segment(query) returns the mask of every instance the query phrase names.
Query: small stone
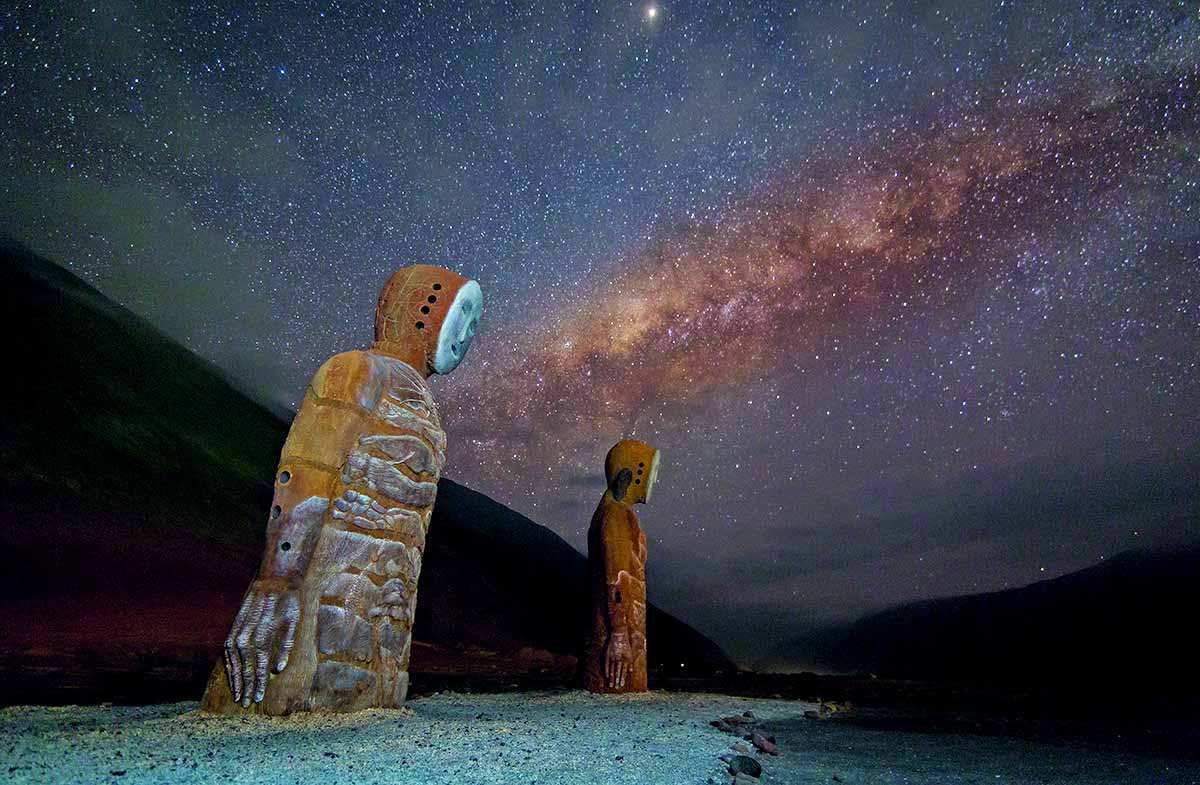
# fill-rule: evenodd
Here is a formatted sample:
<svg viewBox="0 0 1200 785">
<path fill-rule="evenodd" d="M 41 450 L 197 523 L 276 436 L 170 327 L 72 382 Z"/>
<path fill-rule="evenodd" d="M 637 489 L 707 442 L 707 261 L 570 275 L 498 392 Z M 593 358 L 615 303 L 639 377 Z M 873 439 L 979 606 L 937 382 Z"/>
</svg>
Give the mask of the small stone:
<svg viewBox="0 0 1200 785">
<path fill-rule="evenodd" d="M 727 762 L 730 772 L 735 775 L 740 774 L 746 774 L 752 777 L 757 778 L 761 776 L 762 768 L 758 761 L 751 757 L 744 755 L 731 756 Z"/>
<path fill-rule="evenodd" d="M 750 748 L 746 744 L 742 742 L 738 742 L 733 745 L 733 749 L 740 753 L 747 754 L 751 752 Z"/>
<path fill-rule="evenodd" d="M 739 732 L 737 728 L 725 722 L 724 720 L 719 719 L 710 722 L 710 725 L 725 733 L 737 735 Z"/>
<path fill-rule="evenodd" d="M 773 755 L 778 755 L 779 751 L 773 736 L 767 736 L 758 730 L 752 732 L 750 740 L 755 747 L 765 753 Z"/>
<path fill-rule="evenodd" d="M 753 724 L 754 720 L 752 716 L 748 717 L 744 715 L 733 715 L 721 718 L 722 722 L 732 725 L 738 725 Z"/>
</svg>

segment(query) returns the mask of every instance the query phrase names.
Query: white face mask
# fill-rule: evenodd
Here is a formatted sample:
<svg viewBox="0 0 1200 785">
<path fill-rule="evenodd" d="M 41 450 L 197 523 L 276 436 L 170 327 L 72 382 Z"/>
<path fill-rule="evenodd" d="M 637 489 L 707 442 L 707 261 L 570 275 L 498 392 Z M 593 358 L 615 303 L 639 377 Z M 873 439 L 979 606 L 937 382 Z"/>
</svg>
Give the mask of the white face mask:
<svg viewBox="0 0 1200 785">
<path fill-rule="evenodd" d="M 459 289 L 449 309 L 439 332 L 436 352 L 433 363 L 434 371 L 439 374 L 446 374 L 454 370 L 465 356 L 472 342 L 482 310 L 482 293 L 479 284 L 471 279 Z"/>
<path fill-rule="evenodd" d="M 655 450 L 651 463 L 650 469 L 645 482 L 645 501 L 649 502 L 655 482 L 657 477 L 659 466 L 660 451 Z"/>
</svg>

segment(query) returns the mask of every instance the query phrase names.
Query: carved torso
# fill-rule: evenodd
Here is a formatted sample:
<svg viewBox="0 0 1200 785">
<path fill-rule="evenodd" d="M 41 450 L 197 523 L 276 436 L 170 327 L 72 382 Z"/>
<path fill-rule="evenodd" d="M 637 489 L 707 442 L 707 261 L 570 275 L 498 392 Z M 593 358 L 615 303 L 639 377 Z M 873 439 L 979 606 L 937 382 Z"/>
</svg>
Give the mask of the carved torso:
<svg viewBox="0 0 1200 785">
<path fill-rule="evenodd" d="M 444 457 L 445 439 L 435 405 L 425 380 L 408 365 L 389 357 L 366 353 L 371 368 L 369 385 L 363 388 L 360 404 L 372 412 L 343 465 L 332 500 L 329 523 L 314 555 L 307 582 L 319 585 L 317 652 L 319 661 L 313 684 L 315 706 L 339 707 L 377 693 L 370 706 L 400 706 L 404 701 L 408 684 L 407 669 L 423 549 Z"/>
<path fill-rule="evenodd" d="M 371 351 L 357 351 L 332 357 L 314 377 L 281 454 L 261 581 L 299 585 L 299 619 L 294 648 L 285 671 L 272 676 L 259 710 L 272 714 L 315 709 L 342 711 L 402 705 L 407 692 L 411 637 L 424 544 L 445 455 L 445 437 L 433 399 L 423 375 L 396 358 Z M 222 675 L 210 681 L 204 708 L 220 711 L 233 708 L 232 697 Z"/>
</svg>

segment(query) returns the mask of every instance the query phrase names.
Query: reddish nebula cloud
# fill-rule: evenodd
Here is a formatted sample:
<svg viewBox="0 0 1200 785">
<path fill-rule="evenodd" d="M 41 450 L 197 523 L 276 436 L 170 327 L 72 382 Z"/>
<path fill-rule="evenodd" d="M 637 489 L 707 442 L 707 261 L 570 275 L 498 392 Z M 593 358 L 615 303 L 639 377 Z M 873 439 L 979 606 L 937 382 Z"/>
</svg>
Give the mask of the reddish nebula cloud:
<svg viewBox="0 0 1200 785">
<path fill-rule="evenodd" d="M 799 162 L 708 224 L 684 227 L 611 265 L 611 277 L 585 286 L 570 304 L 528 326 L 509 322 L 493 327 L 470 370 L 447 381 L 447 419 L 459 432 L 456 450 L 464 466 L 518 461 L 526 469 L 568 455 L 601 435 L 621 433 L 641 412 L 701 401 L 720 389 L 801 364 L 822 339 L 876 323 L 903 306 L 919 312 L 937 307 L 949 280 L 975 275 L 1004 256 L 1006 246 L 1070 215 L 1071 198 L 1107 189 L 1148 151 L 1164 142 L 1162 123 L 1149 121 L 1182 87 L 1178 82 L 1116 89 L 1080 81 L 1053 92 L 947 108 L 923 124 L 870 130 L 866 141 Z"/>
</svg>

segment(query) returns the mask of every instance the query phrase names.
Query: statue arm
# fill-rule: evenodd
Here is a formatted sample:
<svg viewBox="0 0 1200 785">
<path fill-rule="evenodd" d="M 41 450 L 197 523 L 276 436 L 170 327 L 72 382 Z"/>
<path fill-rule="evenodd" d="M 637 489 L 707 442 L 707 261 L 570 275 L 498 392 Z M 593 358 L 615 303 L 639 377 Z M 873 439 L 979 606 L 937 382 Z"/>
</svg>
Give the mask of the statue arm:
<svg viewBox="0 0 1200 785">
<path fill-rule="evenodd" d="M 627 584 L 632 576 L 633 551 L 636 547 L 636 543 L 630 535 L 630 527 L 625 516 L 620 514 L 624 510 L 617 510 L 610 520 L 604 522 L 603 543 L 606 581 L 608 588 L 608 600 L 607 613 L 611 633 L 627 633 L 630 625 L 632 603 Z"/>
<path fill-rule="evenodd" d="M 226 672 L 233 698 L 244 706 L 263 700 L 270 671 L 282 672 L 287 666 L 301 616 L 300 587 L 308 574 L 324 520 L 330 507 L 329 491 L 337 478 L 339 457 L 349 451 L 342 443 L 354 440 L 361 429 L 362 412 L 344 404 L 354 402 L 360 383 L 353 352 L 333 357 L 315 374 L 283 448 L 275 483 L 275 494 L 268 516 L 267 536 L 262 563 L 243 600 L 224 646 Z"/>
<path fill-rule="evenodd" d="M 613 505 L 606 513 L 603 523 L 602 538 L 607 589 L 607 617 L 609 624 L 609 640 L 606 648 L 605 673 L 610 687 L 617 689 L 623 687 L 632 670 L 633 654 L 630 639 L 632 626 L 634 592 L 630 591 L 633 575 L 633 562 L 637 545 L 634 535 L 635 526 L 632 512 L 621 506 Z"/>
</svg>

